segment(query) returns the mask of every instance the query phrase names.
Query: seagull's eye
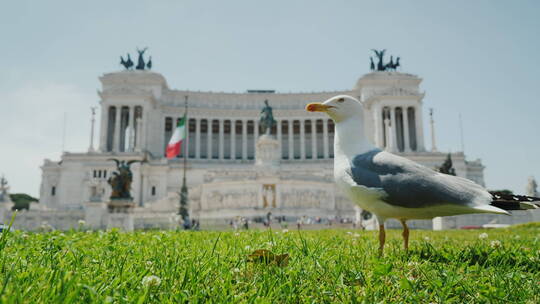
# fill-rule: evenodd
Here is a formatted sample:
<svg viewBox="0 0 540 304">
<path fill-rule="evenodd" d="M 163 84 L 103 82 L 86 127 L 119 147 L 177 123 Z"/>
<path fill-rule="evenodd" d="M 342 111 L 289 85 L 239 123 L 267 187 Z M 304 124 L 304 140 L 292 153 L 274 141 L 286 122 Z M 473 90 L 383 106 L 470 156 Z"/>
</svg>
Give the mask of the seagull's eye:
<svg viewBox="0 0 540 304">
<path fill-rule="evenodd" d="M 337 100 L 338 103 L 342 103 L 346 100 L 344 98 L 340 98 L 338 99 Z"/>
</svg>

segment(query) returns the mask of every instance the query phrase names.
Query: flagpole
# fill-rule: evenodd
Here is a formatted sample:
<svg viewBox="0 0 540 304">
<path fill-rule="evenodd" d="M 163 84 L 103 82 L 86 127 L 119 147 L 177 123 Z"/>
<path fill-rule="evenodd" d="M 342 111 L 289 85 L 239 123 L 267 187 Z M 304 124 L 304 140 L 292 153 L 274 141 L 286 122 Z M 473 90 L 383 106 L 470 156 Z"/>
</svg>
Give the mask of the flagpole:
<svg viewBox="0 0 540 304">
<path fill-rule="evenodd" d="M 180 196 L 180 206 L 179 213 L 181 216 L 184 223 L 184 228 L 189 229 L 191 228 L 188 209 L 188 190 L 186 180 L 187 162 L 188 150 L 187 152 L 188 131 L 189 125 L 187 116 L 188 110 L 188 97 L 186 94 L 185 99 L 185 111 L 184 118 L 185 116 L 184 127 L 184 136 L 185 142 L 183 145 L 183 179 Z"/>
</svg>

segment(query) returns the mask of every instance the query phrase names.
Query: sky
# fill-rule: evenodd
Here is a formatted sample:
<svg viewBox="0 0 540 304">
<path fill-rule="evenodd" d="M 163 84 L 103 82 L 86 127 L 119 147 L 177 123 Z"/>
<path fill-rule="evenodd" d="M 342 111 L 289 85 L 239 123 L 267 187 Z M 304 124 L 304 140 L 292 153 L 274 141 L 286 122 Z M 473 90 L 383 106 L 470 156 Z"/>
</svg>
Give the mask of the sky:
<svg viewBox="0 0 540 304">
<path fill-rule="evenodd" d="M 428 120 L 429 107 L 434 109 L 437 146 L 440 151 L 462 151 L 459 124 L 460 114 L 463 127 L 463 146 L 468 160 L 481 159 L 485 167 L 485 181 L 488 189 L 509 189 L 523 194 L 529 175 L 540 179 L 540 76 L 539 1 L 287 1 L 12 1 L 0 0 L 0 56 L 2 63 L 0 70 L 0 171 L 9 181 L 12 193 L 28 193 L 38 197 L 41 178 L 41 166 L 46 158 L 58 161 L 62 151 L 81 152 L 88 150 L 90 134 L 90 107 L 99 105 L 100 75 L 120 70 L 119 56 L 129 52 L 136 58 L 136 48 L 149 47 L 147 54 L 152 56 L 153 70 L 163 74 L 170 88 L 211 91 L 243 92 L 248 89 L 274 89 L 280 92 L 328 91 L 351 89 L 359 77 L 368 72 L 371 49 L 387 49 L 387 54 L 401 57 L 402 71 L 422 77 L 421 90 L 425 91 L 423 112 L 427 147 L 431 147 Z"/>
</svg>

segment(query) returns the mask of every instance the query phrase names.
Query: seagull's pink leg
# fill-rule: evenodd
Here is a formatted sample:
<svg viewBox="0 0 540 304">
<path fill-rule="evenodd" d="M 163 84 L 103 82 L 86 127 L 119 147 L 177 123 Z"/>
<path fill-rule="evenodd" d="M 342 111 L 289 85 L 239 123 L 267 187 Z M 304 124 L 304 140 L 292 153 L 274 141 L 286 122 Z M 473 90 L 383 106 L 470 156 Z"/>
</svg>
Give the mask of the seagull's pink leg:
<svg viewBox="0 0 540 304">
<path fill-rule="evenodd" d="M 409 229 L 406 223 L 406 220 L 402 219 L 403 220 L 400 220 L 404 229 L 402 234 L 404 239 L 404 245 L 405 251 L 408 251 L 409 235 Z"/>
<path fill-rule="evenodd" d="M 384 224 L 380 224 L 379 227 L 379 244 L 380 242 L 379 251 L 379 256 L 382 256 L 385 242 L 385 231 Z"/>
</svg>

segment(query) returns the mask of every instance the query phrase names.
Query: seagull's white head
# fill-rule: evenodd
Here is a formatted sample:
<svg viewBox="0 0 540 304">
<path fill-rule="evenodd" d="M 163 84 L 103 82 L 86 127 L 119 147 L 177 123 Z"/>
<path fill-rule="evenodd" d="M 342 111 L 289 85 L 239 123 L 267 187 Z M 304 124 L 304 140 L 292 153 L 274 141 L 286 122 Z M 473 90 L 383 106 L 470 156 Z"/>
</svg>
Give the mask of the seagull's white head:
<svg viewBox="0 0 540 304">
<path fill-rule="evenodd" d="M 338 95 L 327 100 L 321 103 L 311 103 L 307 105 L 305 109 L 310 112 L 323 112 L 330 116 L 333 120 L 337 123 L 347 120 L 348 118 L 363 119 L 363 106 L 361 102 L 354 98 L 350 96 L 346 95 Z"/>
</svg>

